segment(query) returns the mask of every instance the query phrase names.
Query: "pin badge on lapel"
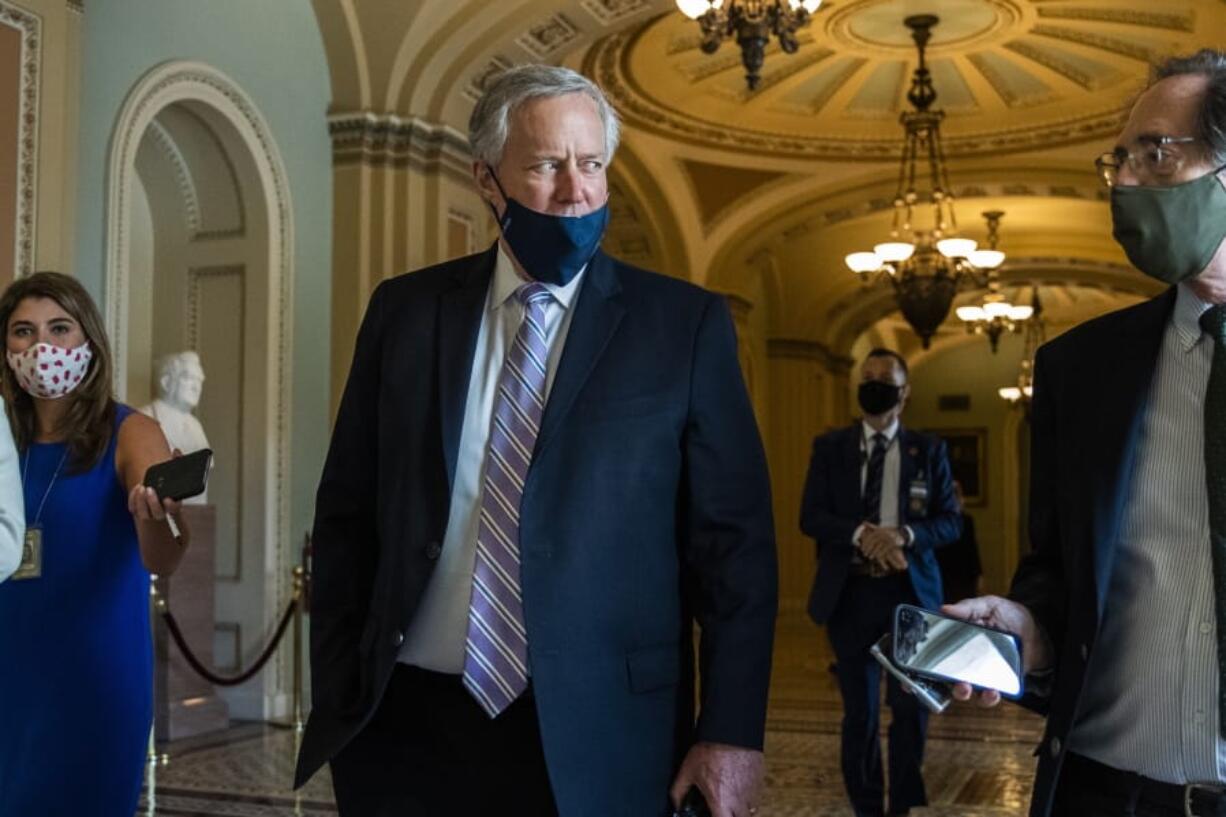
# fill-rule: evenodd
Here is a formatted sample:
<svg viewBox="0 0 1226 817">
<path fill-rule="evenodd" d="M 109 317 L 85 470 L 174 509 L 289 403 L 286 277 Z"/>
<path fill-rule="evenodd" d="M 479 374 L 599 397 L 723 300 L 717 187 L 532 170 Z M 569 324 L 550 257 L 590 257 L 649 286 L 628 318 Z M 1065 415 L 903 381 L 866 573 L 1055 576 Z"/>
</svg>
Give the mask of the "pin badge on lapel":
<svg viewBox="0 0 1226 817">
<path fill-rule="evenodd" d="M 909 486 L 910 510 L 913 514 L 921 514 L 924 510 L 929 491 L 926 482 L 923 478 L 919 478 L 912 481 Z"/>
</svg>

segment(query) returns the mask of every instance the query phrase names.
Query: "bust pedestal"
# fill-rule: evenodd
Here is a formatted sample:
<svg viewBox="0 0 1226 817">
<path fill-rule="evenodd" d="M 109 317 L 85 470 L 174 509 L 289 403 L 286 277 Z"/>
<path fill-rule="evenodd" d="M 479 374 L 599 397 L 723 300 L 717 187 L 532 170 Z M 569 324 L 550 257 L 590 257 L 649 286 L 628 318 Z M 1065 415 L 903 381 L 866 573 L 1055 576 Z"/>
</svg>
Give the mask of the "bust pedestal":
<svg viewBox="0 0 1226 817">
<path fill-rule="evenodd" d="M 214 669 L 213 652 L 214 622 L 214 556 L 216 529 L 216 508 L 211 505 L 183 505 L 182 514 L 191 532 L 191 542 L 176 572 L 170 577 L 159 577 L 157 585 L 194 655 L 207 668 Z M 175 645 L 161 616 L 155 615 L 153 631 L 155 656 L 154 677 L 154 714 L 157 741 L 175 740 L 229 727 L 228 705 L 216 693 L 215 687 L 193 670 Z"/>
</svg>

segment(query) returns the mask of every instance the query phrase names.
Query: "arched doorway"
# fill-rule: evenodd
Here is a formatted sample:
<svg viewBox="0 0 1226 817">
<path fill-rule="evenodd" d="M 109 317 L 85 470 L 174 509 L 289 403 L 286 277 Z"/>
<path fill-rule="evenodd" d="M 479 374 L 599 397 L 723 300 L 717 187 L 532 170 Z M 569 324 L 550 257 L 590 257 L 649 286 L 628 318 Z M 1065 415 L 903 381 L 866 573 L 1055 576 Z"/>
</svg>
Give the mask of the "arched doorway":
<svg viewBox="0 0 1226 817">
<path fill-rule="evenodd" d="M 246 665 L 265 640 L 289 593 L 288 571 L 296 556 L 288 535 L 288 353 L 292 227 L 284 169 L 266 124 L 247 96 L 231 79 L 203 63 L 173 62 L 155 68 L 132 89 L 122 109 L 112 139 L 108 182 L 106 316 L 115 351 L 115 390 L 125 402 L 142 406 L 155 394 L 154 362 L 164 354 L 190 349 L 199 353 L 208 380 L 197 412 L 216 453 L 208 498 L 217 511 L 214 657 L 221 668 Z M 234 717 L 269 718 L 286 712 L 286 666 L 283 662 L 242 686 L 223 692 Z"/>
</svg>

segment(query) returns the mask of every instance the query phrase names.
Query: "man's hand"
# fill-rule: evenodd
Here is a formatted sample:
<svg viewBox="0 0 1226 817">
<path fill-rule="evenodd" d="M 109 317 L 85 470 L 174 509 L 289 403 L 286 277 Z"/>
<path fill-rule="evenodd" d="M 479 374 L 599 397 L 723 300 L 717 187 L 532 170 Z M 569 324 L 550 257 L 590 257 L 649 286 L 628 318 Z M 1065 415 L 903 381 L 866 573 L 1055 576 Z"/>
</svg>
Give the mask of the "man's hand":
<svg viewBox="0 0 1226 817">
<path fill-rule="evenodd" d="M 722 744 L 699 742 L 688 751 L 670 791 L 670 797 L 675 808 L 679 808 L 684 796 L 692 786 L 696 786 L 705 798 L 713 817 L 750 817 L 756 814 L 763 786 L 764 768 L 764 756 L 760 751 Z"/>
<path fill-rule="evenodd" d="M 901 572 L 908 569 L 908 561 L 904 551 L 901 549 L 892 549 L 886 555 L 884 560 L 878 563 L 889 573 Z"/>
<path fill-rule="evenodd" d="M 866 559 L 885 564 L 888 556 L 895 551 L 901 552 L 906 542 L 905 536 L 900 529 L 882 527 L 866 524 L 859 543 L 860 550 Z"/>
<path fill-rule="evenodd" d="M 1025 675 L 1050 668 L 1054 662 L 1054 650 L 1048 638 L 1039 628 L 1033 616 L 1025 606 L 1013 601 L 996 596 L 983 596 L 964 600 L 952 605 L 945 605 L 940 609 L 944 614 L 973 623 L 1006 631 L 1018 636 L 1022 641 L 1023 669 Z M 995 706 L 1000 700 L 1000 694 L 992 689 L 979 692 L 978 703 L 986 707 Z M 970 685 L 963 683 L 954 684 L 953 693 L 955 699 L 965 701 L 972 697 L 973 691 Z"/>
</svg>

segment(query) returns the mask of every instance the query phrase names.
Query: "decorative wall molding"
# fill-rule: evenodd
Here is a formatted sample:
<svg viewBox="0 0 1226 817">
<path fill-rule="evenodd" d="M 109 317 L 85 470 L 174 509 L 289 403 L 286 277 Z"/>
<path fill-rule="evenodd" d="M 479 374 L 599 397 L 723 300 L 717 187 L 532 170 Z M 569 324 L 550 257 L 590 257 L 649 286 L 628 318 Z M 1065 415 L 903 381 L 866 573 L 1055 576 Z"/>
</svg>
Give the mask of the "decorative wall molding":
<svg viewBox="0 0 1226 817">
<path fill-rule="evenodd" d="M 237 278 L 242 292 L 240 303 L 246 304 L 247 279 L 245 266 L 237 264 L 223 266 L 195 267 L 188 269 L 187 324 L 186 328 L 187 348 L 200 352 L 201 325 L 200 316 L 201 287 L 207 280 L 231 277 Z M 234 466 L 237 493 L 240 499 L 236 508 L 235 528 L 238 534 L 236 541 L 216 542 L 215 548 L 227 547 L 233 549 L 233 573 L 215 573 L 216 581 L 234 584 L 241 582 L 244 577 L 243 552 L 244 548 L 243 527 L 244 518 L 243 507 L 246 448 L 243 444 L 243 424 L 240 420 L 239 427 L 238 461 Z M 245 405 L 245 383 L 242 374 L 244 362 L 241 357 L 234 363 L 239 368 L 237 403 L 239 407 Z M 245 321 L 240 314 L 239 347 L 244 347 Z"/>
<path fill-rule="evenodd" d="M 336 166 L 356 164 L 398 167 L 410 166 L 425 171 L 445 171 L 458 174 L 466 180 L 470 175 L 471 155 L 466 137 L 450 126 L 432 123 L 416 117 L 403 118 L 393 114 L 376 114 L 372 112 L 348 112 L 329 115 L 328 125 L 333 145 L 333 161 Z"/>
<path fill-rule="evenodd" d="M 580 0 L 580 5 L 594 18 L 603 25 L 607 27 L 638 13 L 650 9 L 653 5 L 647 0 Z"/>
<path fill-rule="evenodd" d="M 464 96 L 474 103 L 478 101 L 493 78 L 511 67 L 514 63 L 508 59 L 496 54 L 490 61 L 486 63 L 478 73 L 474 75 L 464 89 Z"/>
<path fill-rule="evenodd" d="M 107 208 L 105 311 L 115 362 L 114 388 L 121 400 L 124 395 L 128 370 L 127 326 L 128 322 L 131 213 L 136 181 L 135 158 L 141 140 L 159 111 L 178 102 L 197 102 L 227 120 L 250 153 L 260 181 L 259 189 L 270 224 L 267 245 L 268 293 L 267 336 L 266 448 L 265 468 L 260 478 L 266 490 L 263 536 L 272 558 L 267 558 L 268 578 L 264 602 L 265 620 L 273 621 L 291 592 L 290 568 L 297 560 L 297 544 L 291 540 L 289 519 L 290 433 L 294 244 L 293 212 L 286 170 L 268 123 L 241 87 L 218 69 L 196 61 L 170 61 L 154 67 L 131 88 L 120 110 L 112 136 L 106 184 Z M 285 688 L 286 662 L 275 662 L 265 677 L 265 700 L 276 698 L 274 691 Z"/>
<path fill-rule="evenodd" d="M 1049 7 L 1045 6 L 1038 9 L 1039 18 L 1115 23 L 1190 33 L 1195 30 L 1195 17 L 1194 12 L 1176 13 L 1153 12 L 1128 9 L 1090 7 Z"/>
<path fill-rule="evenodd" d="M 171 166 L 184 208 L 185 224 L 188 234 L 195 235 L 201 230 L 201 211 L 199 198 L 195 183 L 187 162 L 176 142 L 159 121 L 155 119 L 149 123 L 146 135 Z"/>
<path fill-rule="evenodd" d="M 1066 58 L 1061 54 L 1047 48 L 1041 48 L 1030 42 L 1023 40 L 1017 40 L 1004 44 L 1005 48 L 1023 57 L 1050 69 L 1090 91 L 1096 91 L 1122 81 L 1125 77 L 1112 70 L 1098 74 L 1092 73 L 1081 66 Z"/>
<path fill-rule="evenodd" d="M 826 345 L 816 341 L 784 338 L 768 338 L 767 343 L 767 353 L 769 358 L 792 358 L 816 361 L 820 363 L 833 373 L 845 374 L 853 368 L 855 361 L 850 358 L 837 355 Z"/>
<path fill-rule="evenodd" d="M 543 22 L 531 27 L 522 35 L 514 40 L 518 45 L 537 59 L 544 59 L 561 50 L 580 36 L 580 29 L 562 13 L 557 13 Z"/>
<path fill-rule="evenodd" d="M 1030 29 L 1032 34 L 1065 41 L 1094 48 L 1149 63 L 1154 62 L 1157 56 L 1154 50 L 1138 43 L 1125 41 L 1096 32 L 1068 28 L 1053 25 L 1039 24 Z"/>
<path fill-rule="evenodd" d="M 77 13 L 82 15 L 85 11 L 84 0 L 67 0 L 67 6 L 69 10 Z"/>
<path fill-rule="evenodd" d="M 19 93 L 20 111 L 17 124 L 18 134 L 16 223 L 14 269 L 15 278 L 26 275 L 33 271 L 36 230 L 38 145 L 39 141 L 40 81 L 41 51 L 41 18 L 4 0 L 0 0 L 0 24 L 21 31 L 21 72 Z"/>
</svg>

